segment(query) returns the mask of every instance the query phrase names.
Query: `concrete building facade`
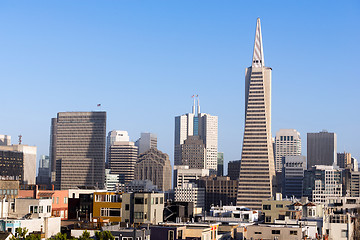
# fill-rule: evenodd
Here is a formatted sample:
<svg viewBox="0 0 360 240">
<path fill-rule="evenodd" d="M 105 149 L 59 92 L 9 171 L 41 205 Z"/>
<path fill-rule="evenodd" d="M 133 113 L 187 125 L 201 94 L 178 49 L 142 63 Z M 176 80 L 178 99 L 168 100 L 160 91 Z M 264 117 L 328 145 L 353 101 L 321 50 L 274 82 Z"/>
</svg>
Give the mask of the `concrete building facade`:
<svg viewBox="0 0 360 240">
<path fill-rule="evenodd" d="M 172 169 L 170 161 L 168 155 L 155 148 L 152 148 L 147 151 L 139 156 L 138 160 L 135 167 L 135 180 L 151 180 L 161 191 L 166 191 L 171 189 L 171 179 Z"/>
<path fill-rule="evenodd" d="M 216 173 L 217 169 L 217 163 L 218 141 L 218 117 L 208 114 L 200 112 L 199 99 L 197 105 L 197 113 L 195 113 L 195 97 L 194 102 L 192 113 L 188 113 L 180 116 L 175 117 L 175 130 L 174 153 L 174 165 L 182 165 L 182 145 L 186 139 L 190 136 L 198 136 L 203 142 L 205 146 L 206 150 L 206 164 L 205 168 L 210 170 Z"/>
<path fill-rule="evenodd" d="M 329 165 L 327 166 L 337 165 L 337 137 L 335 133 L 330 133 L 324 130 L 318 133 L 307 133 L 307 170 L 316 165 Z"/>
<path fill-rule="evenodd" d="M 307 166 L 306 163 L 306 157 L 304 156 L 286 156 L 284 161 L 282 173 L 282 195 L 290 198 L 294 196 L 295 197 L 299 199 L 302 197 L 302 190 L 304 175 L 304 170 L 305 172 Z"/>
<path fill-rule="evenodd" d="M 306 170 L 304 173 L 303 196 L 308 197 L 312 202 L 317 203 L 326 203 L 327 198 L 334 197 L 342 197 L 342 171 L 338 167 L 323 165 L 316 165 L 310 169 Z"/>
<path fill-rule="evenodd" d="M 106 119 L 106 112 L 59 112 L 56 118 L 52 119 L 50 143 L 50 158 L 52 174 L 52 180 L 55 180 L 56 189 L 66 189 L 75 188 L 79 186 L 90 186 L 100 188 L 104 188 L 105 159 Z"/>
<path fill-rule="evenodd" d="M 194 207 L 201 208 L 205 208 L 205 189 L 198 186 L 197 184 L 193 183 L 185 183 L 180 187 L 176 187 L 175 190 L 175 202 L 192 202 L 194 203 Z"/>
<path fill-rule="evenodd" d="M 147 151 L 151 148 L 157 148 L 157 138 L 156 134 L 152 133 L 141 133 L 141 137 L 135 142 L 135 146 L 139 147 L 138 148 L 138 154 L 141 154 Z"/>
<path fill-rule="evenodd" d="M 122 217 L 123 221 L 131 224 L 135 223 L 139 224 L 144 223 L 151 223 L 156 225 L 160 222 L 163 222 L 164 200 L 164 193 L 123 193 L 122 202 L 123 206 L 122 211 Z"/>
<path fill-rule="evenodd" d="M 21 172 L 21 178 L 19 178 L 22 184 L 36 184 L 36 164 L 37 146 L 32 146 L 24 145 L 8 145 L 0 146 L 0 163 L 3 166 L 0 168 L 1 176 L 6 176 L 8 170 L 8 175 L 16 177 L 16 173 L 17 174 Z"/>
<path fill-rule="evenodd" d="M 226 176 L 229 176 L 231 180 L 237 180 L 239 179 L 239 175 L 240 171 L 241 160 L 236 160 L 232 161 L 229 161 L 228 164 L 228 175 Z"/>
<path fill-rule="evenodd" d="M 297 156 L 301 155 L 301 140 L 300 133 L 294 129 L 281 129 L 276 133 L 275 142 L 275 168 L 276 172 L 281 172 L 285 156 Z"/>
<path fill-rule="evenodd" d="M 262 200 L 271 198 L 273 195 L 273 189 L 276 185 L 273 148 L 271 130 L 271 73 L 272 69 L 269 67 L 265 67 L 260 21 L 258 17 L 257 21 L 252 66 L 246 69 L 245 78 L 245 126 L 240 169 L 237 202 L 237 206 L 245 206 L 254 209 L 261 209 L 261 204 Z"/>
<path fill-rule="evenodd" d="M 178 166 L 174 166 L 174 175 L 173 184 L 174 188 L 178 187 L 182 187 L 184 183 L 195 182 L 202 177 L 209 176 L 209 170 L 207 169 L 190 169 L 189 166 L 183 165 L 176 165 Z"/>
<path fill-rule="evenodd" d="M 205 145 L 199 136 L 188 136 L 188 137 L 181 146 L 181 154 L 182 165 L 186 165 L 190 167 L 191 168 L 201 169 L 205 169 L 206 167 L 206 149 Z"/>
<path fill-rule="evenodd" d="M 125 184 L 133 180 L 134 180 L 134 176 L 135 166 L 138 159 L 138 148 L 133 142 L 125 141 L 116 141 L 109 147 L 108 158 L 108 165 L 111 174 L 119 174 L 119 183 Z"/>
<path fill-rule="evenodd" d="M 339 167 L 344 169 L 345 168 L 350 168 L 351 170 L 352 166 L 352 162 L 351 159 L 352 161 L 351 153 L 347 153 L 346 152 L 342 153 L 337 153 L 337 164 Z"/>
<path fill-rule="evenodd" d="M 208 211 L 210 210 L 211 206 L 232 205 L 232 206 L 236 204 L 237 192 L 238 184 L 238 180 L 232 180 L 228 177 L 218 176 L 210 176 L 208 177 L 204 177 L 200 178 L 197 182 L 199 187 L 205 189 L 205 210 Z"/>
</svg>

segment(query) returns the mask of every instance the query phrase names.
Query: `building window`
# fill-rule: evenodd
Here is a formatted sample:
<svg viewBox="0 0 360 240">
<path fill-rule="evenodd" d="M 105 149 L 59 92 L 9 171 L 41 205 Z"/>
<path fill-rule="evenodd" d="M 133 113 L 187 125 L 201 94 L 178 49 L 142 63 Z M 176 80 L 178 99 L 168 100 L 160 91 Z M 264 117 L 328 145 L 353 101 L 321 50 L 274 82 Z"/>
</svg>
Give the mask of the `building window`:
<svg viewBox="0 0 360 240">
<path fill-rule="evenodd" d="M 67 197 L 64 197 L 64 204 L 65 204 L 69 203 L 67 201 Z"/>
<path fill-rule="evenodd" d="M 297 231 L 290 231 L 290 235 L 297 235 Z"/>
<path fill-rule="evenodd" d="M 144 198 L 135 198 L 135 204 L 144 204 Z"/>
<path fill-rule="evenodd" d="M 160 204 L 163 204 L 163 197 L 160 197 Z"/>
<path fill-rule="evenodd" d="M 144 216 L 143 212 L 134 212 L 134 218 L 137 219 L 143 219 L 144 217 Z"/>
<path fill-rule="evenodd" d="M 125 204 L 125 210 L 128 211 L 129 211 L 129 204 Z"/>
<path fill-rule="evenodd" d="M 255 234 L 257 234 L 261 235 L 263 233 L 261 232 L 255 232 Z"/>
<path fill-rule="evenodd" d="M 50 213 L 51 211 L 51 206 L 49 204 L 47 207 L 47 213 Z"/>
<path fill-rule="evenodd" d="M 346 230 L 341 230 L 341 237 L 346 238 L 348 237 L 348 231 Z"/>
<path fill-rule="evenodd" d="M 276 208 L 283 208 L 283 204 L 276 204 Z"/>
<path fill-rule="evenodd" d="M 59 197 L 57 197 L 56 200 L 56 204 L 59 204 Z"/>
<path fill-rule="evenodd" d="M 119 208 L 101 208 L 100 213 L 101 216 L 110 217 L 121 217 L 121 209 Z"/>
<path fill-rule="evenodd" d="M 278 234 L 280 234 L 280 230 L 272 230 L 272 234 L 280 235 Z"/>
<path fill-rule="evenodd" d="M 271 210 L 271 205 L 263 205 L 263 210 Z"/>
<path fill-rule="evenodd" d="M 34 206 L 34 213 L 38 213 L 38 206 Z"/>
<path fill-rule="evenodd" d="M 43 206 L 39 206 L 39 213 L 43 213 Z"/>
<path fill-rule="evenodd" d="M 266 216 L 265 218 L 265 222 L 271 222 L 271 216 Z"/>
<path fill-rule="evenodd" d="M 168 240 L 175 240 L 174 231 L 173 230 L 169 230 L 168 235 Z"/>
</svg>

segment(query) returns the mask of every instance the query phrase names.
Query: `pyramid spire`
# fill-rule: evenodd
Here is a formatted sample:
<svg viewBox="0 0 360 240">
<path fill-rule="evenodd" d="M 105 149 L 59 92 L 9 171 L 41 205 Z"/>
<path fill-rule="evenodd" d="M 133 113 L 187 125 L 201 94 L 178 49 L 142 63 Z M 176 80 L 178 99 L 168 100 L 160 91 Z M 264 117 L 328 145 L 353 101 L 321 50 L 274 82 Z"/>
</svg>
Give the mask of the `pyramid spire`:
<svg viewBox="0 0 360 240">
<path fill-rule="evenodd" d="M 260 18 L 257 18 L 256 32 L 255 37 L 254 50 L 253 54 L 252 67 L 261 67 L 265 66 L 264 61 L 263 47 L 262 40 L 261 29 Z"/>
</svg>

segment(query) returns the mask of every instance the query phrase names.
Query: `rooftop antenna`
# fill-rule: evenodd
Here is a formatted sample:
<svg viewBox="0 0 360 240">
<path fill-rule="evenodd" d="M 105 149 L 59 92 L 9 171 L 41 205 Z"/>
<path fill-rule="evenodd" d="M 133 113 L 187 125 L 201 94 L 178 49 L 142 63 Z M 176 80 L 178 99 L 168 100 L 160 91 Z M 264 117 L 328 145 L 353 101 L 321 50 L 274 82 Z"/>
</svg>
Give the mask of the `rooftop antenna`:
<svg viewBox="0 0 360 240">
<path fill-rule="evenodd" d="M 22 143 L 22 135 L 20 135 L 22 134 L 18 135 L 19 140 L 18 138 L 19 145 L 23 144 Z"/>
<path fill-rule="evenodd" d="M 197 99 L 197 113 L 199 116 L 200 112 L 200 108 L 199 99 L 199 95 L 196 95 Z"/>
<path fill-rule="evenodd" d="M 192 95 L 193 101 L 192 113 L 195 114 L 195 99 L 196 95 Z"/>
</svg>

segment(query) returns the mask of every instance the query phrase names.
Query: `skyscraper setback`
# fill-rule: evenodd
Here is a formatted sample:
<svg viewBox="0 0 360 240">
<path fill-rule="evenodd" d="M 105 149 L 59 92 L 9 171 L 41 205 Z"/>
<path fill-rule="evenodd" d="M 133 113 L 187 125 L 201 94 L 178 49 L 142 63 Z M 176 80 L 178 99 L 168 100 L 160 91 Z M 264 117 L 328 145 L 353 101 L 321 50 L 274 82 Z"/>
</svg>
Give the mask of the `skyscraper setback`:
<svg viewBox="0 0 360 240">
<path fill-rule="evenodd" d="M 276 172 L 282 172 L 283 164 L 284 160 L 286 156 L 300 156 L 301 154 L 301 142 L 300 133 L 294 129 L 281 129 L 276 133 L 275 142 L 275 168 Z"/>
<path fill-rule="evenodd" d="M 192 113 L 188 113 L 180 116 L 175 117 L 175 132 L 174 161 L 175 165 L 182 165 L 186 163 L 187 159 L 182 159 L 182 146 L 189 137 L 190 136 L 199 136 L 199 139 L 202 140 L 205 146 L 205 169 L 209 169 L 216 173 L 217 169 L 218 138 L 218 117 L 205 113 L 200 113 L 200 107 L 198 99 L 197 106 L 197 111 L 195 114 L 195 97 L 194 102 Z M 198 143 L 196 147 L 199 147 Z M 200 161 L 204 161 L 201 158 Z M 189 148 L 186 149 L 189 151 Z"/>
<path fill-rule="evenodd" d="M 52 118 L 50 145 L 50 156 L 52 175 L 52 181 L 55 181 L 55 185 L 57 189 L 67 189 L 82 186 L 104 188 L 105 149 L 106 127 L 106 112 L 59 112 L 56 118 Z"/>
<path fill-rule="evenodd" d="M 264 65 L 264 58 L 260 20 L 258 17 L 257 21 L 252 66 L 246 69 L 245 76 L 245 126 L 241 161 L 237 202 L 237 206 L 246 206 L 253 209 L 260 209 L 262 200 L 271 198 L 273 195 L 273 187 L 275 179 L 274 159 L 271 130 L 271 68 Z"/>
</svg>

